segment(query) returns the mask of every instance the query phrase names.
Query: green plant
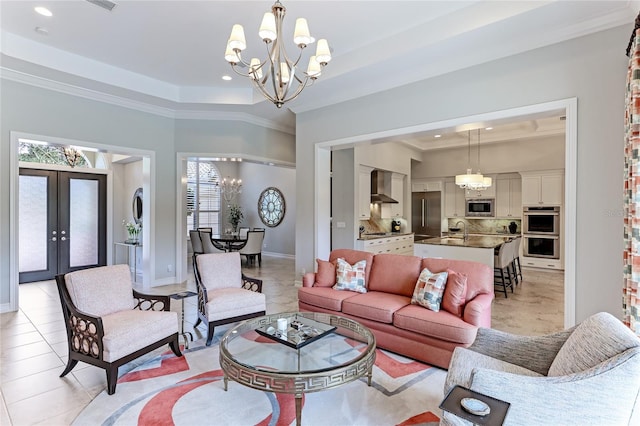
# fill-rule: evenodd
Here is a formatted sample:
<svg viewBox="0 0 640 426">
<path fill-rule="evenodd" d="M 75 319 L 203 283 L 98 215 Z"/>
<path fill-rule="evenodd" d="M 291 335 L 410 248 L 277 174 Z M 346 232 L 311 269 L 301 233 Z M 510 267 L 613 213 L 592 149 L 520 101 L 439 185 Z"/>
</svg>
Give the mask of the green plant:
<svg viewBox="0 0 640 426">
<path fill-rule="evenodd" d="M 238 227 L 243 218 L 243 213 L 241 207 L 236 204 L 232 204 L 234 205 L 229 206 L 228 215 L 228 220 L 229 222 L 236 231 Z"/>
</svg>

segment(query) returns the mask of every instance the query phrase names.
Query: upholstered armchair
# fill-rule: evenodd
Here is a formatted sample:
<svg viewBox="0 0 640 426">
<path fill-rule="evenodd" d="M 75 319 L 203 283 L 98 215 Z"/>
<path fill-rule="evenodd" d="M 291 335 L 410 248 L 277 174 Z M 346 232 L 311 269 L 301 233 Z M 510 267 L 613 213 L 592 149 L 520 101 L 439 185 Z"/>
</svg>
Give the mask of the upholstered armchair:
<svg viewBox="0 0 640 426">
<path fill-rule="evenodd" d="M 266 311 L 266 298 L 262 292 L 262 280 L 248 277 L 242 273 L 240 255 L 237 251 L 228 253 L 216 253 L 199 255 L 196 259 L 196 268 L 194 272 L 198 296 L 198 318 L 195 324 L 196 328 L 202 320 L 208 327 L 206 346 L 210 346 L 213 340 L 214 330 L 216 326 L 240 321 L 264 315 Z"/>
<path fill-rule="evenodd" d="M 150 296 L 139 293 L 133 289 L 128 265 L 113 265 L 82 270 L 56 276 L 56 281 L 65 321 L 68 340 L 68 363 L 60 377 L 64 377 L 81 361 L 105 369 L 107 380 L 107 390 L 109 395 L 115 393 L 119 367 L 167 343 L 176 356 L 182 356 L 178 342 L 178 317 L 176 312 L 169 311 L 170 303 L 168 296 Z"/>
<path fill-rule="evenodd" d="M 640 424 L 640 339 L 617 319 L 608 313 L 600 313 L 592 316 L 573 328 L 554 334 L 536 337 L 517 336 L 487 328 L 480 328 L 474 343 L 468 348 L 456 347 L 450 363 L 445 385 L 445 396 L 456 385 L 511 403 L 503 425 L 538 425 L 543 424 L 566 425 L 614 425 Z M 445 411 L 440 425 L 470 425 L 471 423 Z"/>
</svg>

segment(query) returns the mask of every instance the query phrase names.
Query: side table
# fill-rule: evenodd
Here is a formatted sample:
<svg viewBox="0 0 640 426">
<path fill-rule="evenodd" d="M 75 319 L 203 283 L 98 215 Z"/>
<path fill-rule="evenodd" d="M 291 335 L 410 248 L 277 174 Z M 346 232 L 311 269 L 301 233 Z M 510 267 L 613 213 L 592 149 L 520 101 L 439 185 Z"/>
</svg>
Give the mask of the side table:
<svg viewBox="0 0 640 426">
<path fill-rule="evenodd" d="M 493 425 L 498 426 L 502 425 L 509 409 L 510 403 L 485 395 L 457 385 L 449 393 L 439 406 L 439 408 L 471 422 L 475 425 Z M 475 398 L 489 405 L 490 409 L 490 413 L 483 416 L 471 414 L 462 407 L 461 402 L 462 398 Z"/>
<path fill-rule="evenodd" d="M 190 291 L 183 291 L 169 295 L 169 297 L 175 300 L 181 300 L 181 312 L 180 331 L 179 335 L 184 337 L 184 345 L 185 349 L 189 349 L 189 339 L 186 337 L 189 336 L 191 341 L 194 341 L 192 332 L 184 332 L 184 323 L 185 313 L 184 315 L 185 307 L 184 300 L 189 297 L 195 296 L 197 293 Z"/>
</svg>

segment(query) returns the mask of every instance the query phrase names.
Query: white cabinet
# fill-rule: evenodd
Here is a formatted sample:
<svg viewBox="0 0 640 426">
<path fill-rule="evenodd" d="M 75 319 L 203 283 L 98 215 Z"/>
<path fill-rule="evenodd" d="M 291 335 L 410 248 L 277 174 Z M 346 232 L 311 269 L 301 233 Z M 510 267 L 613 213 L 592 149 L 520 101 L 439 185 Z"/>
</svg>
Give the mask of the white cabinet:
<svg viewBox="0 0 640 426">
<path fill-rule="evenodd" d="M 385 253 L 405 255 L 414 255 L 414 234 L 408 234 L 406 235 L 400 235 L 396 236 L 379 238 L 368 240 L 357 240 L 356 249 L 378 254 Z"/>
<path fill-rule="evenodd" d="M 443 185 L 442 181 L 438 180 L 438 181 L 414 180 L 412 180 L 411 187 L 411 191 L 414 192 L 437 191 L 442 191 Z"/>
<path fill-rule="evenodd" d="M 397 173 L 390 173 L 389 184 L 385 181 L 385 188 L 390 188 L 389 196 L 399 202 L 398 203 L 386 204 L 382 204 L 381 209 L 381 218 L 399 218 L 404 217 L 404 187 L 405 175 Z"/>
<path fill-rule="evenodd" d="M 365 166 L 360 166 L 358 174 L 358 220 L 368 220 L 371 216 L 370 208 L 371 200 L 371 172 L 373 168 Z"/>
<path fill-rule="evenodd" d="M 495 181 L 496 193 L 496 218 L 520 218 L 522 214 L 522 180 L 518 178 L 511 178 L 507 179 L 499 179 Z"/>
<path fill-rule="evenodd" d="M 525 206 L 550 205 L 558 206 L 563 204 L 563 196 L 564 176 L 562 171 L 545 171 L 541 172 L 521 173 L 522 177 L 522 203 Z"/>
<path fill-rule="evenodd" d="M 453 182 L 445 182 L 445 217 L 459 217 L 461 218 L 465 216 L 465 190 L 462 189 Z"/>
</svg>

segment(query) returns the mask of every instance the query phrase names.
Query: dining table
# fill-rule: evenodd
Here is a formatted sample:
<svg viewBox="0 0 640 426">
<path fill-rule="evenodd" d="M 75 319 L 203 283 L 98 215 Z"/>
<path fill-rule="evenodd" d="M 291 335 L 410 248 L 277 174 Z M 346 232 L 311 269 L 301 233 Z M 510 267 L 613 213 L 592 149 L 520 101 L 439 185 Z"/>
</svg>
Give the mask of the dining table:
<svg viewBox="0 0 640 426">
<path fill-rule="evenodd" d="M 214 246 L 227 252 L 236 251 L 242 249 L 246 243 L 247 239 L 241 237 L 237 235 L 229 234 L 222 234 L 218 235 L 212 235 L 211 239 Z"/>
</svg>

